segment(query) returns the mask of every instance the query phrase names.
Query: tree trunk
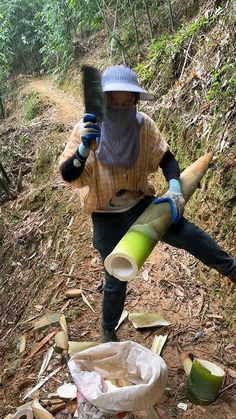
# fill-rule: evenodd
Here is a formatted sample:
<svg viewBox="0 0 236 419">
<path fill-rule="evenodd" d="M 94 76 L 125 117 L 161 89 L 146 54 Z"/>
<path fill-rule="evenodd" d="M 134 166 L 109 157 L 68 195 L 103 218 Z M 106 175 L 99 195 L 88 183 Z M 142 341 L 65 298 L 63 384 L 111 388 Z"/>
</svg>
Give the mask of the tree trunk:
<svg viewBox="0 0 236 419">
<path fill-rule="evenodd" d="M 171 24 L 171 30 L 174 31 L 175 29 L 173 14 L 172 9 L 171 0 L 168 0 L 169 7 L 169 11 Z"/>
<path fill-rule="evenodd" d="M 134 2 L 131 1 L 133 0 L 129 0 L 130 7 L 133 19 L 135 32 L 135 36 L 138 52 L 140 52 L 139 49 L 139 42 L 137 26 L 136 18 L 135 13 L 135 9 Z"/>
<path fill-rule="evenodd" d="M 152 26 L 151 19 L 149 11 L 148 5 L 146 1 L 147 0 L 143 0 L 144 4 L 148 19 L 149 25 L 149 29 L 151 41 L 153 38 L 153 31 Z"/>
</svg>

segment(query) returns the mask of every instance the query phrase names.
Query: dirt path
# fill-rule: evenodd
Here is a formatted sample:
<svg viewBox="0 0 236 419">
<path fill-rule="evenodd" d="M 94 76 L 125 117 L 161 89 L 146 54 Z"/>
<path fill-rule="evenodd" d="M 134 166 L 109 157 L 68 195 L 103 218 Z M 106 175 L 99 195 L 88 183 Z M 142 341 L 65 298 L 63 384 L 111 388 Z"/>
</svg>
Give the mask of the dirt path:
<svg viewBox="0 0 236 419">
<path fill-rule="evenodd" d="M 63 123 L 67 125 L 72 126 L 82 117 L 83 113 L 83 104 L 79 102 L 76 98 L 66 93 L 54 86 L 50 80 L 40 78 L 42 79 L 36 79 L 31 81 L 27 86 L 27 91 L 34 91 L 38 92 L 43 96 L 56 105 L 55 111 L 52 116 L 52 120 Z"/>
<path fill-rule="evenodd" d="M 2 322 L 3 326 L 3 358 L 4 372 L 0 389 L 0 397 L 2 392 L 2 404 L 7 412 L 23 403 L 22 398 L 26 391 L 38 382 L 37 375 L 48 348 L 47 344 L 29 361 L 27 357 L 36 343 L 40 341 L 51 332 L 60 330 L 58 323 L 35 329 L 35 321 L 50 313 L 64 313 L 67 318 L 70 340 L 95 341 L 99 340 L 99 329 L 101 305 L 101 287 L 103 279 L 103 267 L 96 252 L 92 248 L 91 226 L 90 219 L 81 212 L 77 194 L 63 185 L 60 179 L 55 179 L 55 174 L 45 187 L 44 183 L 36 190 L 33 185 L 27 194 L 22 194 L 16 202 L 4 208 L 9 217 L 17 216 L 17 223 L 11 225 L 11 235 L 6 244 L 6 255 L 9 259 L 12 268 L 5 280 L 3 303 L 9 301 L 4 308 Z M 168 366 L 168 388 L 158 404 L 164 413 L 161 419 L 178 418 L 225 419 L 235 419 L 236 403 L 232 377 L 228 373 L 224 386 L 230 386 L 211 406 L 193 406 L 184 396 L 186 377 L 177 350 L 177 344 L 185 351 L 199 357 L 228 366 L 234 366 L 235 347 L 232 334 L 225 323 L 224 310 L 217 298 L 217 293 L 213 299 L 206 283 L 202 279 L 209 275 L 209 270 L 205 268 L 186 252 L 175 249 L 163 244 L 159 244 L 141 270 L 136 280 L 129 284 L 125 307 L 128 311 L 147 312 L 159 312 L 172 324 L 168 328 L 158 329 L 136 330 L 130 321 L 125 321 L 118 331 L 119 339 L 135 341 L 149 348 L 151 347 L 155 334 L 168 334 L 168 338 L 163 350 L 162 355 Z M 56 132 L 58 143 L 66 140 L 70 128 L 83 115 L 83 105 L 74 98 L 53 86 L 49 80 L 39 79 L 29 83 L 27 87 L 28 91 L 37 91 L 55 105 L 49 117 L 52 123 L 62 123 L 69 129 L 59 138 Z M 55 380 L 49 380 L 37 394 L 40 399 L 45 399 L 49 393 L 53 393 L 60 384 L 69 380 L 65 360 L 60 354 L 54 354 L 45 375 L 62 365 L 62 369 Z M 67 299 L 64 294 L 66 288 L 82 287 L 93 308 L 93 312 L 81 299 Z M 17 349 L 16 343 L 21 335 L 25 335 L 27 340 L 26 350 L 21 356 Z M 67 410 L 63 413 L 54 414 L 56 418 L 71 418 Z M 182 401 L 187 404 L 187 411 L 183 412 L 177 405 Z M 226 294 L 225 305 L 230 304 Z M 48 345 L 54 345 L 51 338 Z M 19 251 L 24 244 L 22 255 Z M 15 248 L 18 252 L 16 260 Z"/>
</svg>

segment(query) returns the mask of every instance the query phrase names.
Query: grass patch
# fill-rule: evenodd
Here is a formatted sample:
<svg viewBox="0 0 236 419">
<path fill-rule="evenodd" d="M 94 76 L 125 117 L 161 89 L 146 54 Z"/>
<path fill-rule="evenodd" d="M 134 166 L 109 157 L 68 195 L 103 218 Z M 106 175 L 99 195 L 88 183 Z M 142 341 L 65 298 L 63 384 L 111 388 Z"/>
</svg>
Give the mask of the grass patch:
<svg viewBox="0 0 236 419">
<path fill-rule="evenodd" d="M 37 92 L 31 92 L 27 97 L 24 108 L 24 117 L 29 121 L 33 119 L 37 116 L 41 114 L 47 109 L 51 106 L 50 105 L 47 101 L 43 100 Z"/>
<path fill-rule="evenodd" d="M 180 29 L 173 34 L 168 33 L 164 33 L 156 39 L 152 40 L 147 57 L 146 63 L 137 63 L 136 70 L 140 79 L 145 84 L 149 84 L 156 76 L 161 82 L 158 86 L 158 95 L 160 96 L 166 94 L 176 78 L 177 68 L 184 59 L 184 49 L 190 41 L 191 37 L 195 37 L 200 33 L 207 31 L 217 22 L 219 16 L 215 15 L 208 18 L 201 16 L 193 22 L 183 24 Z"/>
<path fill-rule="evenodd" d="M 36 184 L 44 183 L 48 181 L 53 172 L 55 159 L 54 154 L 52 149 L 44 148 L 42 148 L 40 152 L 34 168 L 34 175 Z"/>
</svg>

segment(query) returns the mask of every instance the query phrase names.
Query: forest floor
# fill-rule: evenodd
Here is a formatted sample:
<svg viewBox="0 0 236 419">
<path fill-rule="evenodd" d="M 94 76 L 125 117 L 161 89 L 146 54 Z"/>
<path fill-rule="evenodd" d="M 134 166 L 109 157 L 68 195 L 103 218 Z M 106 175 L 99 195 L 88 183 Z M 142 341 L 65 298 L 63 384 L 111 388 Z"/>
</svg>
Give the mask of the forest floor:
<svg viewBox="0 0 236 419">
<path fill-rule="evenodd" d="M 28 80 L 22 90 L 18 108 L 0 127 L 2 138 L 7 139 L 13 151 L 13 145 L 17 143 L 20 165 L 30 167 L 23 175 L 22 188 L 14 198 L 2 204 L 0 214 L 3 225 L 0 260 L 1 264 L 0 307 L 1 316 L 0 331 L 0 348 L 2 369 L 0 387 L 0 417 L 10 413 L 29 399 L 23 400 L 25 394 L 37 384 L 40 368 L 48 349 L 54 345 L 53 335 L 60 330 L 57 315 L 63 313 L 67 321 L 70 341 L 98 341 L 102 297 L 103 267 L 98 255 L 92 246 L 92 232 L 90 218 L 82 213 L 78 194 L 63 183 L 56 167 L 56 163 L 74 124 L 83 115 L 83 105 L 74 98 L 53 86 L 50 80 L 41 78 L 37 80 Z M 168 380 L 167 389 L 157 405 L 158 414 L 163 419 L 171 418 L 236 419 L 236 400 L 235 337 L 225 311 L 232 303 L 233 287 L 227 279 L 211 271 L 185 252 L 160 243 L 155 249 L 135 280 L 129 284 L 125 308 L 129 312 L 161 313 L 171 326 L 161 328 L 135 329 L 130 321 L 124 321 L 118 330 L 120 340 L 132 340 L 150 349 L 155 335 L 165 333 L 169 336 L 161 354 L 168 367 Z M 179 345 L 186 353 L 223 365 L 227 371 L 221 393 L 216 401 L 208 406 L 195 406 L 187 400 L 184 393 L 187 379 L 177 349 Z M 64 403 L 60 412 L 50 405 L 48 396 L 62 384 L 71 381 L 65 356 L 54 350 L 45 374 L 49 374 L 61 366 L 59 371 L 38 390 L 33 393 L 53 414 L 55 418 L 73 418 L 74 403 Z M 29 123 L 22 116 L 22 103 L 30 92 L 36 92 L 51 105 Z M 81 287 L 92 309 L 80 298 L 67 298 L 64 293 L 67 289 Z M 54 314 L 53 322 L 41 328 L 39 323 L 49 314 Z M 46 337 L 47 342 L 34 354 L 35 345 Z M 16 159 L 10 163 L 18 174 L 19 166 Z M 186 412 L 177 406 L 182 401 L 188 406 Z M 25 349 L 20 354 L 19 345 L 26 339 Z M 47 163 L 54 169 L 48 172 Z"/>
</svg>

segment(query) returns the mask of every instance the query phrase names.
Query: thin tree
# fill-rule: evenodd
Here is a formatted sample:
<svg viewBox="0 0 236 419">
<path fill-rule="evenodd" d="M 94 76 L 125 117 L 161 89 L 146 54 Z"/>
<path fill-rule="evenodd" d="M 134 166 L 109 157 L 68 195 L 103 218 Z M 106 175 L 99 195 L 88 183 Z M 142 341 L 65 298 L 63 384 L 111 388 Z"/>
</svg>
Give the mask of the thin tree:
<svg viewBox="0 0 236 419">
<path fill-rule="evenodd" d="M 137 24 L 135 12 L 135 5 L 134 1 L 130 0 L 129 1 L 129 3 L 133 19 L 135 32 L 135 36 L 138 52 L 140 52 L 139 45 L 139 39 L 138 35 Z"/>
<path fill-rule="evenodd" d="M 174 31 L 175 29 L 173 14 L 171 2 L 171 0 L 168 0 L 169 10 L 170 18 L 171 26 L 171 30 Z"/>
<path fill-rule="evenodd" d="M 148 1 L 144 0 L 143 1 L 147 15 L 149 24 L 149 29 L 151 41 L 153 38 L 153 32 L 151 20 L 150 14 L 147 2 Z"/>
</svg>

